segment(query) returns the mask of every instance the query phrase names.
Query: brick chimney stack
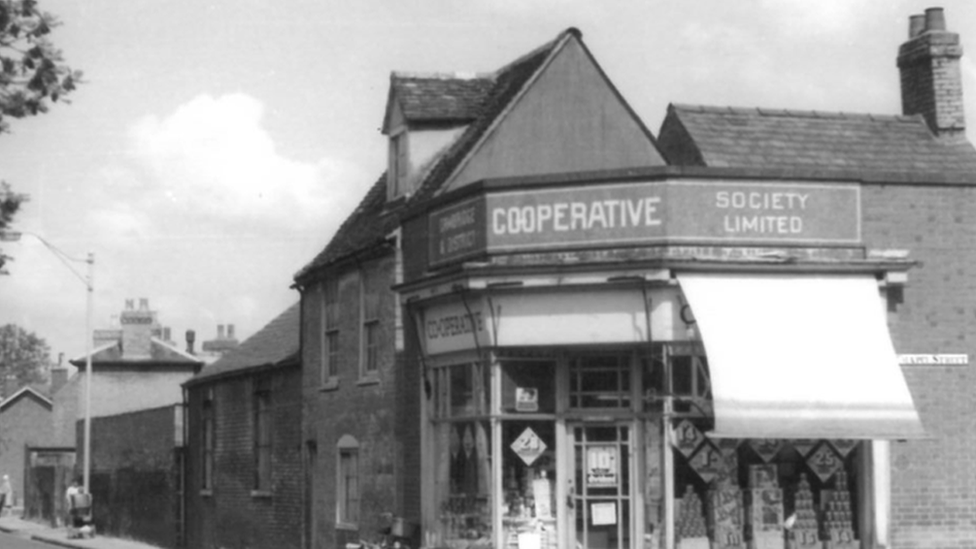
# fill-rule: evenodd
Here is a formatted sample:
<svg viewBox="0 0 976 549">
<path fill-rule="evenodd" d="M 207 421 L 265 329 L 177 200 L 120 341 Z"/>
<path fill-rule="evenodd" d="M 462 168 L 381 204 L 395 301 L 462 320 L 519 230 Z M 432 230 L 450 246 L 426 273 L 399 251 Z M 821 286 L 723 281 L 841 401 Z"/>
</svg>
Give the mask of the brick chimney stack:
<svg viewBox="0 0 976 549">
<path fill-rule="evenodd" d="M 149 310 L 148 299 L 140 298 L 138 310 L 133 308 L 133 300 L 126 299 L 126 308 L 119 317 L 122 330 L 122 356 L 123 360 L 146 359 L 151 358 L 151 337 L 155 318 L 153 312 Z"/>
<path fill-rule="evenodd" d="M 933 134 L 941 139 L 951 141 L 965 139 L 965 122 L 960 62 L 963 52 L 958 33 L 947 31 L 943 8 L 928 8 L 923 15 L 910 16 L 908 41 L 900 46 L 897 62 L 900 72 L 903 115 L 922 114 Z"/>
</svg>

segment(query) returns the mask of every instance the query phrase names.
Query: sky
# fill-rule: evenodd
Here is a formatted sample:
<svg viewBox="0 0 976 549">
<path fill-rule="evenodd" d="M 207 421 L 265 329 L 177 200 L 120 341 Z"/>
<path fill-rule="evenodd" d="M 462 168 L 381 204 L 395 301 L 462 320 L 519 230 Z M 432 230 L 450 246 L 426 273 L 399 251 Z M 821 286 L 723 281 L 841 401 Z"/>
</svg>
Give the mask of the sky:
<svg viewBox="0 0 976 549">
<path fill-rule="evenodd" d="M 412 2 L 324 0 L 40 0 L 40 7 L 57 15 L 63 23 L 51 36 L 72 68 L 84 71 L 85 81 L 66 104 L 55 104 L 46 115 L 11 122 L 12 133 L 0 135 L 0 178 L 31 197 L 16 217 L 14 229 L 31 233 L 1 249 L 15 258 L 0 281 L 0 325 L 14 323 L 46 339 L 54 357 L 77 358 L 85 353 L 86 287 L 37 237 L 76 259 L 94 253 L 93 328 L 114 328 L 127 299 L 145 298 L 182 348 L 186 330 L 195 330 L 197 343 L 215 338 L 218 325 L 234 324 L 238 340 L 248 338 L 299 298 L 292 276 L 318 253 L 384 169 L 386 146 L 380 131 L 391 72 L 490 72 L 545 43 L 570 26 L 578 28 L 587 47 L 629 104 L 656 136 L 669 103 L 889 114 L 901 114 L 896 49 L 907 37 L 908 17 L 932 6 L 944 7 L 948 30 L 960 33 L 965 52 L 962 64 L 970 140 L 976 137 L 976 2 L 899 0 L 613 0 L 417 0 Z M 85 275 L 85 263 L 68 263 Z"/>
</svg>

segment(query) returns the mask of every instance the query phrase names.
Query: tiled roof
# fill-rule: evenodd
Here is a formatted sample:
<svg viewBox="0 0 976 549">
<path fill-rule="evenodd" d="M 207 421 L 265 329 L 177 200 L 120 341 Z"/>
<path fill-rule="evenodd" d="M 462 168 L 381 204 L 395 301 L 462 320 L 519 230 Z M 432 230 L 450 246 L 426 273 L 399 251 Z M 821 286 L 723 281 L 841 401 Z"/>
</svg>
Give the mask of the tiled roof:
<svg viewBox="0 0 976 549">
<path fill-rule="evenodd" d="M 739 168 L 791 168 L 818 170 L 869 171 L 976 172 L 976 151 L 968 142 L 956 143 L 943 142 L 932 135 L 921 116 L 900 116 L 695 106 L 671 105 L 660 132 L 659 143 L 670 163 Z"/>
<path fill-rule="evenodd" d="M 193 378 L 186 384 L 190 384 L 227 374 L 267 366 L 274 366 L 287 364 L 297 358 L 300 348 L 299 334 L 300 330 L 300 303 L 296 302 L 248 339 L 213 363 L 207 365 Z"/>
<path fill-rule="evenodd" d="M 470 96 L 463 101 L 456 101 L 457 105 L 465 104 L 464 111 L 477 114 L 458 139 L 431 163 L 416 193 L 406 202 L 386 203 L 386 174 L 376 181 L 358 207 L 345 221 L 323 251 L 295 275 L 296 281 L 301 282 L 322 267 L 383 242 L 389 234 L 399 226 L 400 219 L 407 206 L 425 201 L 439 188 L 556 48 L 570 34 L 579 36 L 577 29 L 568 29 L 553 40 L 500 69 L 488 78 L 479 78 L 477 83 L 468 80 Z M 441 108 L 441 102 L 431 96 L 437 85 L 454 86 L 459 80 L 447 78 L 446 81 L 423 88 L 425 93 L 415 93 L 412 98 L 418 100 L 427 98 L 435 105 L 430 107 L 418 105 L 411 107 L 418 112 L 434 111 Z M 485 86 L 480 92 L 480 104 L 473 105 L 474 95 L 472 90 Z"/>
<path fill-rule="evenodd" d="M 405 118 L 410 122 L 468 122 L 478 117 L 485 98 L 495 83 L 490 75 L 467 76 L 456 74 L 419 74 L 394 72 L 391 76 L 391 93 L 396 97 Z"/>
<path fill-rule="evenodd" d="M 295 279 L 300 282 L 319 268 L 330 264 L 365 249 L 382 243 L 399 224 L 399 213 L 402 208 L 402 202 L 388 208 L 386 201 L 386 176 L 385 171 L 372 186 L 355 210 L 345 220 L 322 252 L 296 274 Z"/>
</svg>

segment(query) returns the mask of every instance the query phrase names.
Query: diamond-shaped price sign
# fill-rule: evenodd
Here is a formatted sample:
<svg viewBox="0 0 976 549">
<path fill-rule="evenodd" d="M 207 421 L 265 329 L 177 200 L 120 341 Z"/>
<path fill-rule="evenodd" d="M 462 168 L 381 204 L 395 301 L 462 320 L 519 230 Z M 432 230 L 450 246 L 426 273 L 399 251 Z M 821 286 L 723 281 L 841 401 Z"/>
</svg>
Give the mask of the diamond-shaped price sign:
<svg viewBox="0 0 976 549">
<path fill-rule="evenodd" d="M 710 483 L 719 473 L 720 462 L 721 457 L 720 453 L 709 444 L 705 444 L 689 461 L 690 466 L 706 483 Z"/>
<path fill-rule="evenodd" d="M 720 451 L 711 444 L 705 443 L 699 450 L 690 460 L 689 463 L 693 470 L 707 483 L 711 483 L 714 478 L 725 478 L 730 474 L 730 470 L 734 469 L 735 457 L 723 455 Z"/>
<path fill-rule="evenodd" d="M 782 448 L 784 444 L 782 439 L 751 439 L 750 443 L 754 451 L 762 458 L 765 463 L 769 463 Z"/>
<path fill-rule="evenodd" d="M 818 477 L 824 483 L 839 470 L 843 467 L 842 461 L 832 449 L 826 444 L 822 444 L 805 460 L 808 466 Z"/>
<path fill-rule="evenodd" d="M 830 442 L 833 447 L 841 456 L 846 457 L 856 446 L 858 441 L 851 439 L 837 439 L 835 440 L 831 440 Z"/>
<path fill-rule="evenodd" d="M 527 465 L 531 465 L 537 458 L 543 454 L 547 447 L 543 440 L 530 428 L 526 428 L 515 441 L 511 444 L 511 448 L 523 461 Z"/>
<path fill-rule="evenodd" d="M 701 444 L 706 439 L 701 431 L 692 423 L 688 419 L 683 420 L 675 427 L 673 444 L 687 459 Z"/>
<path fill-rule="evenodd" d="M 802 457 L 806 457 L 815 445 L 817 440 L 805 439 L 794 439 L 789 442 L 793 447 Z"/>
</svg>

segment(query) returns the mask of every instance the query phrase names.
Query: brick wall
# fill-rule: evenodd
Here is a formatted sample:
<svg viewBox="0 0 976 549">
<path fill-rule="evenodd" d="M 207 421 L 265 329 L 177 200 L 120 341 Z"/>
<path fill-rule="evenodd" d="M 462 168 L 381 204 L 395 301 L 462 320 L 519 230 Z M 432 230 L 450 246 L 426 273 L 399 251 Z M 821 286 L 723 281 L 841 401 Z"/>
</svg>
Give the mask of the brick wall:
<svg viewBox="0 0 976 549">
<path fill-rule="evenodd" d="M 99 531 L 116 536 L 141 540 L 163 547 L 175 547 L 177 543 L 178 478 L 179 472 L 175 443 L 175 406 L 167 406 L 117 415 L 92 419 L 91 489 L 93 497 L 93 519 Z M 78 445 L 76 466 L 81 472 L 84 441 L 83 421 L 76 424 Z"/>
<path fill-rule="evenodd" d="M 864 239 L 869 248 L 906 248 L 920 264 L 909 272 L 909 282 L 891 328 L 896 351 L 901 354 L 924 353 L 964 353 L 976 361 L 976 188 L 943 186 L 870 185 L 863 187 Z M 902 367 L 930 440 L 892 443 L 892 502 L 893 546 L 897 548 L 976 548 L 976 376 L 971 365 L 948 367 L 924 366 Z"/>
<path fill-rule="evenodd" d="M 232 377 L 194 385 L 188 391 L 188 442 L 186 466 L 186 531 L 188 547 L 268 547 L 295 549 L 301 547 L 303 506 L 301 431 L 301 372 L 297 364 L 269 370 L 271 389 L 272 454 L 271 490 L 255 493 L 254 415 L 254 382 L 264 372 L 255 370 Z M 202 404 L 205 392 L 212 387 L 214 396 L 215 438 L 213 490 L 202 492 Z"/>
<path fill-rule="evenodd" d="M 310 546 L 319 549 L 341 547 L 347 542 L 374 538 L 382 522 L 381 514 L 403 515 L 402 500 L 398 500 L 397 479 L 413 476 L 418 469 L 405 469 L 402 460 L 406 451 L 415 449 L 404 445 L 395 428 L 399 424 L 395 407 L 400 370 L 395 351 L 396 325 L 395 294 L 390 291 L 395 275 L 395 257 L 391 254 L 330 271 L 325 275 L 339 277 L 339 362 L 336 384 L 323 387 L 320 381 L 320 367 L 322 356 L 322 284 L 311 285 L 303 291 L 303 343 L 305 440 L 316 448 L 314 462 L 310 464 L 310 504 L 308 528 L 312 539 Z M 336 528 L 336 505 L 338 442 L 343 436 L 353 437 L 359 444 L 360 518 L 355 528 Z M 380 299 L 378 376 L 371 380 L 361 379 L 359 372 L 360 351 L 359 276 L 363 270 L 378 278 L 374 288 Z M 402 412 L 400 418 L 410 416 Z"/>
</svg>

